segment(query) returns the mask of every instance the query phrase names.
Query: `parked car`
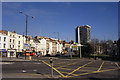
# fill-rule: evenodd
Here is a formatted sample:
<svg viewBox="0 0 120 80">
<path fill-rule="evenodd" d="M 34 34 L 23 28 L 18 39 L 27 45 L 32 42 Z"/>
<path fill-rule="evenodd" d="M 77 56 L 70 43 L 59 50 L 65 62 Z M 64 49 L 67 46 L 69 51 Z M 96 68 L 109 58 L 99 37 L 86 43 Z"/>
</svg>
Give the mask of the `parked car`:
<svg viewBox="0 0 120 80">
<path fill-rule="evenodd" d="M 29 56 L 29 53 L 26 53 L 26 56 Z M 23 56 L 25 56 L 25 53 L 23 53 Z"/>
<path fill-rule="evenodd" d="M 50 54 L 46 54 L 45 56 L 50 57 Z"/>
<path fill-rule="evenodd" d="M 31 53 L 30 56 L 35 56 L 36 55 L 35 51 L 34 53 Z"/>
<path fill-rule="evenodd" d="M 58 53 L 54 56 L 56 57 L 60 56 L 60 53 Z"/>
</svg>

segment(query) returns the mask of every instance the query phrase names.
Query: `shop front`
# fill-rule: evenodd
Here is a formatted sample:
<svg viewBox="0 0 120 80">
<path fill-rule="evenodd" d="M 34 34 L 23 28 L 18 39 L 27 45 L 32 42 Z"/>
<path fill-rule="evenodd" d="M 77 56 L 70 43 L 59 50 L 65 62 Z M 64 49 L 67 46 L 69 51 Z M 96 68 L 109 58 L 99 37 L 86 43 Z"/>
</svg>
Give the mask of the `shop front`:
<svg viewBox="0 0 120 80">
<path fill-rule="evenodd" d="M 16 49 L 8 49 L 7 57 L 16 57 Z"/>
<path fill-rule="evenodd" d="M 17 50 L 16 54 L 16 58 L 17 57 L 22 55 L 22 50 Z"/>
<path fill-rule="evenodd" d="M 7 50 L 5 49 L 0 49 L 0 56 L 5 57 L 7 57 Z"/>
</svg>

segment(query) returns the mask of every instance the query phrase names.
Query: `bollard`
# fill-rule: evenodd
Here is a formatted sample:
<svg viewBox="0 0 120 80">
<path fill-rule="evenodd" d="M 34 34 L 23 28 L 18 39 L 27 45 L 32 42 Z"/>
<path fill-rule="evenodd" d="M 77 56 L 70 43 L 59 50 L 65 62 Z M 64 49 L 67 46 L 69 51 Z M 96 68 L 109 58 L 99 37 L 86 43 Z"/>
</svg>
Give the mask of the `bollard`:
<svg viewBox="0 0 120 80">
<path fill-rule="evenodd" d="M 53 60 L 54 59 L 50 58 L 51 68 L 51 77 L 53 77 Z"/>
<path fill-rule="evenodd" d="M 31 56 L 29 56 L 29 60 L 31 60 Z"/>
</svg>

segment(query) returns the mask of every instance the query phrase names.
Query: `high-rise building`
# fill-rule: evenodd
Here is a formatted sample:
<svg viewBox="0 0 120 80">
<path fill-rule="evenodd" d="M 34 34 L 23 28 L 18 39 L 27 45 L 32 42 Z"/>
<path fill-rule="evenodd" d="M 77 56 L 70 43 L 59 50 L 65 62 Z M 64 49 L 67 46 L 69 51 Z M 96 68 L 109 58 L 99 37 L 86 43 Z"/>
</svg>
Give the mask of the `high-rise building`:
<svg viewBox="0 0 120 80">
<path fill-rule="evenodd" d="M 84 25 L 82 26 L 77 26 L 75 30 L 76 32 L 76 43 L 78 43 L 85 44 L 90 42 L 90 28 L 92 28 L 88 25 Z"/>
</svg>

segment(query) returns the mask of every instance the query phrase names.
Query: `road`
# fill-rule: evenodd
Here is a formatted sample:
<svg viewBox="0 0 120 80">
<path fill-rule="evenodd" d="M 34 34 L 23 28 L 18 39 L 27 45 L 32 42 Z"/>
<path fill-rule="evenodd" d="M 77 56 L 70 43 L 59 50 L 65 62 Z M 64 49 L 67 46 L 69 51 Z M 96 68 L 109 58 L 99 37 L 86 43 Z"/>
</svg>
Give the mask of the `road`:
<svg viewBox="0 0 120 80">
<path fill-rule="evenodd" d="M 34 58 L 33 60 L 29 61 L 26 60 L 22 61 L 14 61 L 10 60 L 4 61 L 0 64 L 2 64 L 2 77 L 5 78 L 53 78 L 57 79 L 62 78 L 66 79 L 67 78 L 71 79 L 80 78 L 86 79 L 93 80 L 97 79 L 100 80 L 104 78 L 109 79 L 109 78 L 118 79 L 120 78 L 120 62 L 105 61 L 101 60 L 85 59 L 65 59 L 53 58 L 53 67 L 51 65 L 50 61 L 48 57 L 41 57 L 39 58 Z M 53 68 L 53 77 L 51 77 L 51 69 Z"/>
</svg>

